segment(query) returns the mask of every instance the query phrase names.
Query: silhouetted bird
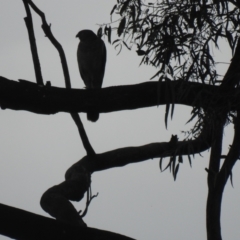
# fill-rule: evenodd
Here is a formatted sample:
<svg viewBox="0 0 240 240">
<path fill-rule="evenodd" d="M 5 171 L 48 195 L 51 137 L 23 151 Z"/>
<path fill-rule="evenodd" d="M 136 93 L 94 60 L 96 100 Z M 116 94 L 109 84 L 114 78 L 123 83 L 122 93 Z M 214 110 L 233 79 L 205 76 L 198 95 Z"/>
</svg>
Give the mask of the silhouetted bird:
<svg viewBox="0 0 240 240">
<path fill-rule="evenodd" d="M 78 46 L 77 55 L 78 64 L 81 77 L 83 80 L 87 89 L 101 88 L 103 80 L 105 70 L 106 58 L 106 48 L 104 43 L 102 39 L 96 35 L 93 31 L 89 30 L 81 30 L 76 36 L 81 40 Z M 98 112 L 93 111 L 87 113 L 87 119 L 94 122 L 98 120 L 99 116 Z"/>
</svg>

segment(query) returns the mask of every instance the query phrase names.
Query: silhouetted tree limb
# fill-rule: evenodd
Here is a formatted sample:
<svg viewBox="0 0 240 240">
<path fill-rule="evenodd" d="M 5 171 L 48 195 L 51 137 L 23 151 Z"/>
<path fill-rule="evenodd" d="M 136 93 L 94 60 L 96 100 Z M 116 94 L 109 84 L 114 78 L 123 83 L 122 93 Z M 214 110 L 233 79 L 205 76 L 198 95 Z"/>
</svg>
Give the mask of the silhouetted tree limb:
<svg viewBox="0 0 240 240">
<path fill-rule="evenodd" d="M 213 132 L 212 136 L 211 149 L 208 172 L 208 193 L 207 204 L 206 215 L 207 235 L 209 240 L 213 240 L 216 239 L 221 240 L 221 231 L 220 218 L 221 208 L 222 192 L 217 191 L 216 186 L 216 178 L 220 168 L 220 164 L 222 151 L 222 144 L 223 134 L 226 118 L 226 113 L 225 118 L 221 119 L 215 119 L 215 123 Z"/>
<path fill-rule="evenodd" d="M 235 117 L 234 124 L 234 129 L 235 131 L 233 141 L 231 145 L 230 144 L 230 149 L 228 155 L 227 155 L 223 165 L 218 175 L 217 176 L 219 188 L 223 188 L 232 172 L 232 168 L 233 168 L 237 160 L 239 160 L 240 154 L 239 149 L 240 151 L 240 111 L 237 111 L 237 116 Z"/>
<path fill-rule="evenodd" d="M 222 239 L 221 234 L 221 225 L 220 221 L 221 217 L 221 207 L 223 192 L 227 181 L 232 173 L 232 169 L 235 163 L 239 157 L 240 137 L 240 126 L 239 124 L 240 118 L 238 113 L 236 118 L 233 113 L 232 117 L 235 119 L 233 120 L 235 127 L 235 134 L 233 142 L 228 154 L 225 159 L 221 160 L 222 146 L 223 133 L 225 126 L 227 117 L 227 113 L 230 109 L 226 109 L 227 101 L 227 97 L 224 105 L 216 111 L 212 113 L 206 113 L 212 118 L 212 122 L 214 122 L 213 133 L 211 147 L 211 152 L 208 171 L 208 188 L 207 211 L 207 234 L 208 240 Z M 221 95 L 225 95 L 225 91 L 230 91 L 235 92 L 235 87 L 239 85 L 240 70 L 239 66 L 240 62 L 240 41 L 238 38 L 237 46 L 235 52 L 228 69 L 224 77 L 221 85 L 217 94 Z M 218 96 L 214 96 L 212 100 L 217 101 L 214 97 Z M 221 162 L 223 162 L 222 167 Z"/>
<path fill-rule="evenodd" d="M 114 150 L 100 154 L 98 154 L 91 156 L 86 156 L 76 163 L 71 166 L 66 172 L 65 177 L 65 181 L 48 189 L 43 195 L 40 202 L 42 208 L 52 216 L 59 220 L 76 225 L 87 226 L 80 217 L 78 211 L 70 201 L 80 201 L 88 189 L 91 182 L 91 174 L 96 171 L 104 170 L 115 167 L 121 167 L 131 163 L 136 163 L 158 157 L 162 157 L 182 155 L 188 155 L 198 153 L 209 148 L 211 141 L 211 132 L 205 128 L 200 136 L 194 140 L 182 141 L 178 142 L 177 136 L 172 136 L 171 140 L 167 143 L 154 143 L 138 147 L 128 147 Z"/>
<path fill-rule="evenodd" d="M 80 135 L 83 145 L 86 151 L 89 156 L 95 155 L 95 152 L 89 141 L 88 137 L 85 130 L 82 122 L 80 117 L 77 112 L 70 112 L 71 116 L 75 123 L 78 129 L 78 131 Z"/>
<path fill-rule="evenodd" d="M 30 9 L 28 5 L 28 0 L 23 0 L 23 1 L 27 15 L 28 16 L 24 18 L 28 32 L 29 39 L 32 56 L 34 67 L 35 72 L 36 80 L 39 85 L 44 85 L 41 70 L 40 63 L 37 50 L 37 46 L 36 44 L 34 31 L 32 19 L 31 13 Z"/>
<path fill-rule="evenodd" d="M 213 127 L 213 131 L 211 147 L 211 153 L 209 162 L 208 177 L 208 193 L 206 214 L 207 236 L 208 240 L 222 239 L 221 234 L 221 207 L 223 192 L 227 181 L 231 175 L 233 166 L 239 157 L 240 137 L 240 126 L 239 124 L 240 118 L 238 113 L 236 118 L 233 113 L 232 115 L 235 126 L 235 134 L 234 138 L 233 143 L 228 153 L 221 166 L 222 143 L 223 137 L 223 133 L 225 126 L 229 109 L 226 108 L 227 102 L 227 97 L 224 105 L 218 109 L 212 108 L 214 112 L 207 112 L 207 115 L 211 117 L 214 123 Z M 240 70 L 239 66 L 240 62 L 240 41 L 238 38 L 237 46 L 235 52 L 228 69 L 224 77 L 221 85 L 218 92 L 213 97 L 213 101 L 217 101 L 217 95 L 225 95 L 225 91 L 235 91 L 235 87 L 239 85 Z"/>
<path fill-rule="evenodd" d="M 233 58 L 232 57 L 231 62 L 221 84 L 221 88 L 224 90 L 222 91 L 226 91 L 226 89 L 232 89 L 236 84 L 237 86 L 240 80 L 240 67 L 239 69 L 240 61 L 240 40 L 239 38 L 237 44 Z"/>
<path fill-rule="evenodd" d="M 45 217 L 12 207 L 6 205 L 0 204 L 0 234 L 14 239 L 21 240 L 50 240 L 54 239 L 63 240 L 97 240 L 101 239 L 122 240 L 133 240 L 132 238 L 124 236 L 119 234 L 93 228 L 85 228 L 72 226 L 50 218 Z"/>
<path fill-rule="evenodd" d="M 10 80 L 0 76 L 0 105 L 2 109 L 24 110 L 40 114 L 55 114 L 58 112 L 85 112 L 94 110 L 103 113 L 125 110 L 129 110 L 162 105 L 166 104 L 165 93 L 165 82 L 162 82 L 160 92 L 158 90 L 158 82 L 149 82 L 133 85 L 118 86 L 99 89 L 86 90 L 84 89 L 69 89 L 45 86 L 43 87 L 28 81 L 22 80 L 18 82 Z M 209 102 L 212 98 L 214 93 L 218 91 L 219 87 L 210 85 L 204 85 L 197 83 L 178 81 L 169 83 L 175 96 L 175 104 L 180 104 L 188 106 L 193 106 L 197 107 L 208 108 Z M 215 104 L 215 107 L 221 107 L 228 103 L 229 110 L 236 110 L 239 106 L 240 92 L 239 88 L 231 91 L 231 94 L 226 92 L 224 96 L 220 95 Z"/>
<path fill-rule="evenodd" d="M 57 50 L 59 54 L 61 60 L 63 73 L 64 75 L 65 82 L 66 88 L 71 88 L 71 84 L 69 72 L 67 62 L 64 51 L 61 45 L 54 36 L 51 31 L 51 24 L 48 24 L 46 20 L 45 15 L 31 0 L 26 0 L 28 3 L 37 14 L 41 17 L 42 21 L 42 28 L 44 32 L 50 41 Z"/>
<path fill-rule="evenodd" d="M 43 81 L 42 77 L 40 64 L 36 46 L 34 34 L 33 25 L 31 14 L 28 4 L 32 7 L 35 12 L 41 17 L 42 21 L 42 28 L 44 32 L 51 42 L 54 45 L 58 52 L 61 60 L 65 83 L 66 88 L 71 89 L 71 84 L 69 72 L 65 54 L 63 49 L 61 45 L 56 39 L 53 35 L 51 31 L 50 25 L 48 25 L 45 18 L 45 14 L 37 8 L 35 4 L 30 0 L 23 0 L 27 14 L 27 18 L 25 18 L 28 31 L 29 34 L 30 44 L 32 50 L 32 54 L 35 70 L 35 74 L 37 78 L 37 83 L 41 82 L 43 86 Z M 72 112 L 70 113 L 77 127 L 84 147 L 88 155 L 93 155 L 96 153 L 95 152 L 90 143 L 87 135 L 81 120 L 80 117 L 77 112 Z"/>
<path fill-rule="evenodd" d="M 89 159 L 87 156 L 84 157 L 79 161 L 73 165 L 70 169 L 76 167 L 80 169 L 80 171 L 83 165 L 88 171 L 92 173 L 96 171 L 100 171 L 116 167 L 122 167 L 128 164 L 132 163 L 136 163 L 144 161 L 155 158 L 166 157 L 174 155 L 187 155 L 196 154 L 202 152 L 206 150 L 210 147 L 211 143 L 211 131 L 205 129 L 199 137 L 193 140 L 183 141 L 179 141 L 173 146 L 171 142 L 152 143 L 141 146 L 135 147 L 129 147 L 121 148 L 113 150 L 103 153 L 97 154 Z"/>
</svg>

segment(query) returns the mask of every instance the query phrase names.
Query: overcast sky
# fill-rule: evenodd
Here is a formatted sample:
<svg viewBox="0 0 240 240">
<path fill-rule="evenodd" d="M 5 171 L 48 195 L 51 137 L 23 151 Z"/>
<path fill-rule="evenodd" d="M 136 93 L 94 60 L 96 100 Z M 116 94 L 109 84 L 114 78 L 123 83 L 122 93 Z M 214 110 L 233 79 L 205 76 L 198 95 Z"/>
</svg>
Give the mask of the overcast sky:
<svg viewBox="0 0 240 240">
<path fill-rule="evenodd" d="M 88 214 L 84 219 L 88 226 L 120 233 L 139 240 L 157 240 L 192 239 L 199 240 L 206 239 L 205 220 L 205 209 L 207 193 L 206 173 L 204 168 L 208 167 L 208 151 L 199 156 L 194 156 L 192 169 L 186 157 L 180 168 L 176 183 L 168 171 L 161 173 L 159 169 L 159 159 L 149 160 L 142 163 L 128 165 L 122 168 L 116 168 L 92 174 L 92 190 L 94 194 L 99 192 L 99 196 L 92 201 Z M 0 203 L 5 204 L 43 215 L 48 216 L 40 207 L 39 202 L 41 196 L 48 188 L 63 181 L 65 172 L 71 165 L 83 157 L 85 153 L 76 127 L 69 114 L 61 113 L 49 116 L 39 115 L 24 111 L 0 110 Z M 175 106 L 174 120 L 169 122 L 168 130 L 165 129 L 164 122 L 165 107 L 161 106 L 131 111 L 123 111 L 100 115 L 100 119 L 95 123 L 88 122 L 84 113 L 80 114 L 91 143 L 96 152 L 100 153 L 122 147 L 143 145 L 153 142 L 169 141 L 172 134 L 177 134 L 181 140 L 185 137 L 180 132 L 190 128 L 192 124 L 185 124 L 190 117 L 190 108 L 182 106 Z M 86 1 L 74 0 L 69 1 L 57 0 L 38 0 L 34 1 L 46 15 L 47 21 L 52 24 L 52 32 L 62 45 L 66 53 L 73 88 L 83 88 L 84 86 L 78 71 L 76 56 L 78 41 L 75 37 L 78 31 L 85 29 L 91 29 L 96 32 L 99 24 L 111 22 L 109 14 L 115 1 L 105 0 L 90 0 Z M 26 16 L 22 1 L 7 1 L 1 0 L 0 15 L 0 75 L 13 80 L 24 79 L 35 82 L 35 78 L 29 45 L 27 32 L 23 18 Z M 124 49 L 119 56 L 116 51 L 105 39 L 107 50 L 107 62 L 103 87 L 138 83 L 148 81 L 157 69 L 145 66 L 139 66 L 140 59 L 135 52 Z M 233 172 L 234 188 L 228 183 L 224 192 L 222 212 L 222 231 L 223 239 L 234 240 L 238 239 L 240 234 L 239 224 L 240 220 L 240 186 L 239 167 L 237 162 Z M 36 38 L 43 74 L 44 81 L 50 81 L 53 86 L 64 87 L 64 81 L 59 58 L 57 52 L 42 32 L 39 19 L 33 12 Z M 223 151 L 225 155 L 233 134 L 230 125 L 225 132 L 225 142 Z M 221 55 L 214 54 L 221 61 L 229 61 L 230 55 L 223 42 Z M 84 209 L 85 199 L 75 205 L 78 210 Z M 218 67 L 223 75 L 226 70 L 226 64 Z M 0 235 L 0 240 L 7 239 Z"/>
</svg>

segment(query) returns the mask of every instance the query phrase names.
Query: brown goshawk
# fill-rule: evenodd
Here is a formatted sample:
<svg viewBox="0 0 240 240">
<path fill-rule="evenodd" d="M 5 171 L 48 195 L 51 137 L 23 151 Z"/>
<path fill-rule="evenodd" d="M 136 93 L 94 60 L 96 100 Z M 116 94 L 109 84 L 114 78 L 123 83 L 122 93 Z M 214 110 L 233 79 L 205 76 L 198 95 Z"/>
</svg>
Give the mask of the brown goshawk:
<svg viewBox="0 0 240 240">
<path fill-rule="evenodd" d="M 102 39 L 96 35 L 93 31 L 89 30 L 82 30 L 75 36 L 81 40 L 78 46 L 77 55 L 78 64 L 81 77 L 87 89 L 101 88 L 104 76 L 106 60 L 106 48 L 104 43 Z M 99 117 L 99 113 L 94 111 L 90 111 L 92 112 L 87 112 L 87 119 L 93 122 L 97 121 Z"/>
</svg>

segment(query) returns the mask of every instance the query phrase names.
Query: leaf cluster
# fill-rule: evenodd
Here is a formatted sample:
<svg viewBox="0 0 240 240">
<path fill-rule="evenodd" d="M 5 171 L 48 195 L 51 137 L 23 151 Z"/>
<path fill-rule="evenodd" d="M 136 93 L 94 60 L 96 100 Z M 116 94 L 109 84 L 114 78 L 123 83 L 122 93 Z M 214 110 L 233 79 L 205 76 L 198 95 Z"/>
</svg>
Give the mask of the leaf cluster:
<svg viewBox="0 0 240 240">
<path fill-rule="evenodd" d="M 200 82 L 206 84 L 214 84 L 218 83 L 218 75 L 215 68 L 215 61 L 213 57 L 213 47 L 219 48 L 219 39 L 225 39 L 233 53 L 238 38 L 240 13 L 238 8 L 226 1 L 204 0 L 165 0 L 150 2 L 142 0 L 118 0 L 111 12 L 111 17 L 117 17 L 117 20 L 105 28 L 109 39 L 111 39 L 112 27 L 115 23 L 118 25 L 114 28 L 117 32 L 118 38 L 112 43 L 117 47 L 125 46 L 130 50 L 134 44 L 137 49 L 137 54 L 142 57 L 141 63 L 148 64 L 158 68 L 157 72 L 153 77 L 160 76 L 167 76 L 172 80 L 177 80 L 182 79 L 186 81 L 191 81 Z"/>
</svg>

